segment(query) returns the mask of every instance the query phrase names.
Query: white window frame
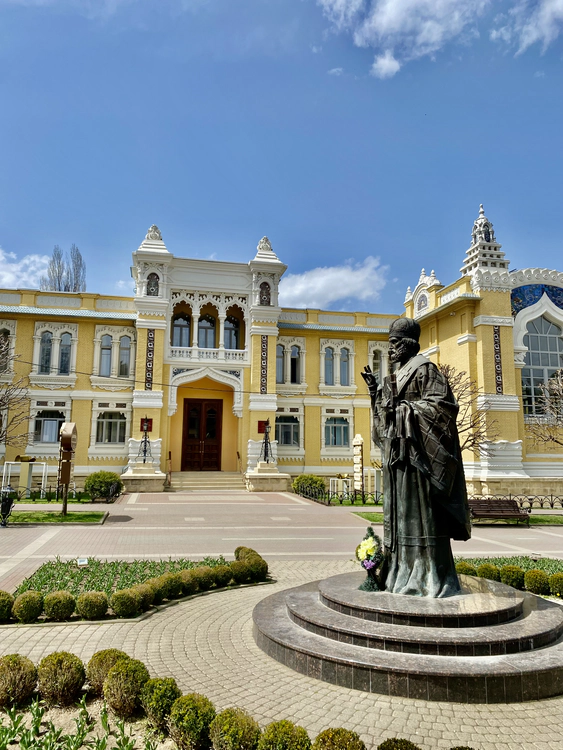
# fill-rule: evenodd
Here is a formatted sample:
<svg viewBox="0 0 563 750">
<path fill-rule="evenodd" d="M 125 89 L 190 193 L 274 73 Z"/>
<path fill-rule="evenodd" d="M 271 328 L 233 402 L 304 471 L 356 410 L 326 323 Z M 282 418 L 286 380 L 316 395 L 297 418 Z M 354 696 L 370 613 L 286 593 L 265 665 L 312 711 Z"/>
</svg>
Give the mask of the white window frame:
<svg viewBox="0 0 563 750">
<path fill-rule="evenodd" d="M 106 401 L 104 396 L 100 396 L 95 399 L 92 404 L 90 441 L 88 452 L 88 460 L 102 460 L 116 458 L 128 458 L 129 444 L 131 437 L 131 426 L 133 411 L 132 407 L 133 393 L 114 395 L 111 400 Z M 103 412 L 117 412 L 125 414 L 126 422 L 124 443 L 96 443 L 97 436 L 98 418 Z"/>
<path fill-rule="evenodd" d="M 53 390 L 74 387 L 77 378 L 76 371 L 76 363 L 78 344 L 78 323 L 65 323 L 40 321 L 35 323 L 35 327 L 33 339 L 33 350 L 31 371 L 29 378 L 31 386 L 37 386 Z M 48 332 L 52 333 L 51 357 L 49 373 L 39 373 L 41 339 L 42 335 Z M 59 374 L 61 336 L 68 332 L 71 336 L 71 346 L 69 374 Z"/>
<path fill-rule="evenodd" d="M 319 393 L 322 395 L 329 395 L 336 398 L 340 398 L 354 395 L 357 390 L 355 379 L 355 344 L 354 340 L 321 339 L 320 344 L 320 366 Z M 334 385 L 329 385 L 325 383 L 325 353 L 327 348 L 332 348 L 334 351 Z M 340 379 L 341 373 L 341 349 L 347 349 L 349 353 L 349 386 L 341 385 Z"/>
<path fill-rule="evenodd" d="M 8 384 L 12 382 L 14 375 L 14 362 L 16 338 L 17 322 L 18 321 L 6 319 L 0 319 L 0 330 L 7 330 L 9 343 L 7 368 L 5 372 L 0 372 L 0 383 Z"/>
<path fill-rule="evenodd" d="M 373 362 L 373 356 L 375 351 L 379 351 L 381 354 L 381 375 L 380 382 L 382 385 L 383 379 L 390 373 L 389 354 L 389 346 L 388 342 L 380 341 L 368 341 L 368 363 L 371 369 Z"/>
<path fill-rule="evenodd" d="M 276 345 L 283 345 L 284 353 L 284 383 L 276 383 L 276 392 L 283 395 L 300 395 L 305 394 L 307 390 L 306 375 L 306 350 L 304 337 L 298 337 L 278 336 Z M 291 351 L 293 346 L 297 346 L 300 350 L 299 367 L 300 383 L 291 383 Z M 276 374 L 277 372 L 277 348 L 276 350 Z"/>
<path fill-rule="evenodd" d="M 136 329 L 131 327 L 99 325 L 95 328 L 94 348 L 92 374 L 90 379 L 92 387 L 103 390 L 115 391 L 130 388 L 134 385 L 136 353 Z M 127 336 L 131 339 L 130 358 L 130 368 L 129 377 L 125 378 L 119 377 L 119 360 L 120 340 L 123 336 Z M 100 375 L 101 349 L 101 343 L 103 335 L 109 335 L 112 340 L 112 348 L 110 372 L 109 377 Z"/>
<path fill-rule="evenodd" d="M 40 390 L 29 391 L 30 404 L 28 443 L 25 450 L 25 454 L 40 458 L 51 459 L 59 457 L 59 453 L 60 445 L 58 441 L 54 443 L 34 443 L 35 425 L 35 421 L 39 412 L 46 411 L 58 411 L 64 414 L 64 421 L 71 422 L 72 400 L 70 394 L 65 393 L 58 396 L 50 395 Z"/>
<path fill-rule="evenodd" d="M 304 410 L 303 404 L 298 402 L 288 403 L 286 402 L 283 407 L 278 407 L 275 417 L 284 416 L 297 417 L 299 425 L 299 445 L 283 445 L 277 442 L 277 453 L 278 459 L 289 461 L 300 461 L 304 460 L 305 454 L 305 438 L 304 433 L 305 429 Z M 274 427 L 274 436 L 275 434 L 275 425 Z"/>
<path fill-rule="evenodd" d="M 341 459 L 350 460 L 353 455 L 353 436 L 355 435 L 354 428 L 354 407 L 352 403 L 338 403 L 337 405 L 333 404 L 327 404 L 322 407 L 321 416 L 321 460 L 337 460 Z M 341 417 L 347 419 L 349 427 L 349 446 L 327 446 L 325 438 L 325 430 L 327 418 Z"/>
</svg>

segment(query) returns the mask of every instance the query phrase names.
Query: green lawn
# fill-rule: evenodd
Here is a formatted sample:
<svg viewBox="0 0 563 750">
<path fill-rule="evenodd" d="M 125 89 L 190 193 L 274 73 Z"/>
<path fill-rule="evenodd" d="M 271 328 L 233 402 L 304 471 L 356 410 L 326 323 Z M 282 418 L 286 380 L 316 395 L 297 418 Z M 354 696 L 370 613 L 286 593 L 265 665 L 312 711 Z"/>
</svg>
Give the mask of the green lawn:
<svg viewBox="0 0 563 750">
<path fill-rule="evenodd" d="M 53 523 L 95 523 L 100 522 L 105 512 L 95 511 L 87 511 L 83 512 L 69 511 L 64 518 L 59 511 L 45 511 L 41 510 L 33 511 L 15 511 L 12 512 L 7 524 L 14 523 L 38 523 L 42 524 Z"/>
<path fill-rule="evenodd" d="M 536 515 L 532 514 L 530 517 L 530 525 L 563 525 L 563 515 Z M 383 523 L 383 514 L 376 512 L 356 512 L 355 515 L 359 516 L 373 523 Z M 500 522 L 495 522 L 495 525 L 515 525 L 517 521 L 508 521 Z"/>
</svg>

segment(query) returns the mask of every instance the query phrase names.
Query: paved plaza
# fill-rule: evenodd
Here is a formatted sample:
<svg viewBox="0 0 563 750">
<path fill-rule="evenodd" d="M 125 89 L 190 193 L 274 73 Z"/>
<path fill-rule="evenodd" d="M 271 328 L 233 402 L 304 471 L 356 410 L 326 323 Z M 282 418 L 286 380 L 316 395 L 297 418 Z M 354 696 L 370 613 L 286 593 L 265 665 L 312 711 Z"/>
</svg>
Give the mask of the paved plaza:
<svg viewBox="0 0 563 750">
<path fill-rule="evenodd" d="M 116 621 L 101 625 L 1 626 L 0 654 L 18 652 L 30 656 L 35 662 L 54 650 L 71 650 L 85 660 L 100 648 L 117 647 L 146 662 L 153 676 L 174 676 L 183 691 L 199 691 L 210 697 L 220 709 L 234 704 L 245 708 L 262 723 L 286 717 L 305 726 L 312 737 L 323 728 L 341 725 L 358 731 L 370 749 L 389 736 L 405 736 L 425 748 L 447 748 L 466 744 L 478 750 L 563 750 L 563 698 L 531 703 L 487 706 L 428 702 L 368 694 L 320 682 L 296 673 L 268 657 L 255 645 L 252 635 L 252 609 L 263 597 L 292 586 L 355 569 L 351 554 L 365 530 L 366 522 L 344 507 L 327 508 L 288 494 L 254 494 L 238 491 L 125 496 L 108 508 L 110 514 L 104 525 L 92 527 L 9 527 L 1 530 L 0 588 L 11 590 L 46 559 L 90 556 L 112 559 L 151 558 L 224 554 L 231 559 L 234 548 L 243 543 L 258 550 L 268 560 L 275 584 L 213 593 L 182 602 L 137 622 Z M 471 541 L 454 545 L 455 553 L 487 555 L 534 554 L 563 558 L 563 527 L 530 528 L 478 526 Z"/>
</svg>

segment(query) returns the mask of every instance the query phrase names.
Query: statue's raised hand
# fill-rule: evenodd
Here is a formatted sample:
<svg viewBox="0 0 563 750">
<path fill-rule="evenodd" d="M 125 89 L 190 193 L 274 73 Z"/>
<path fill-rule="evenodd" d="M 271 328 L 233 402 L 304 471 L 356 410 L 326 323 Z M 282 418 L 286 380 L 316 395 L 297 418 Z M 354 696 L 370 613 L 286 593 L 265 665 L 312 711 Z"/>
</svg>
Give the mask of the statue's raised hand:
<svg viewBox="0 0 563 750">
<path fill-rule="evenodd" d="M 375 396 L 377 393 L 379 386 L 378 380 L 375 375 L 372 371 L 369 365 L 366 365 L 361 373 L 362 376 L 365 381 L 369 391 L 370 395 Z"/>
</svg>

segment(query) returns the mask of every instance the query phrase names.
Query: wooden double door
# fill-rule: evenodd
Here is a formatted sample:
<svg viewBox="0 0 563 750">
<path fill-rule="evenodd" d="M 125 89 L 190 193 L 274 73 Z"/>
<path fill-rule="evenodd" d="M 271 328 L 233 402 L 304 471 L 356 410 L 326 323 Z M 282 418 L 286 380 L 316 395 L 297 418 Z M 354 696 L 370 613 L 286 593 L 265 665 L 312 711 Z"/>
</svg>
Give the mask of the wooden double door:
<svg viewBox="0 0 563 750">
<path fill-rule="evenodd" d="M 183 439 L 181 471 L 219 471 L 221 467 L 222 409 L 223 400 L 199 399 L 184 399 Z"/>
</svg>

